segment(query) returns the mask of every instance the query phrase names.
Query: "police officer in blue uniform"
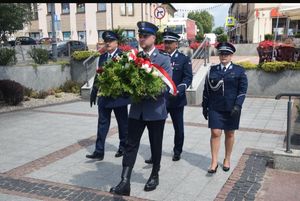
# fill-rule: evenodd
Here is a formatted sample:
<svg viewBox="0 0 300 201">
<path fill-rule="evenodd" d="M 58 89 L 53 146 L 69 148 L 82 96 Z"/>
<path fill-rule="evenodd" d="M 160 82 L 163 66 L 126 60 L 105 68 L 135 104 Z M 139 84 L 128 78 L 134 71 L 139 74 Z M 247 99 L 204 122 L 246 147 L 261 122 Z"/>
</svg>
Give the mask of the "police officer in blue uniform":
<svg viewBox="0 0 300 201">
<path fill-rule="evenodd" d="M 103 160 L 104 156 L 105 148 L 105 140 L 110 126 L 111 114 L 112 110 L 113 110 L 117 121 L 120 141 L 118 150 L 115 155 L 115 157 L 119 157 L 123 156 L 126 139 L 128 131 L 128 111 L 127 106 L 130 102 L 129 97 L 124 97 L 116 98 L 99 96 L 97 104 L 98 104 L 98 126 L 96 143 L 94 153 L 86 155 L 87 158 L 94 159 Z M 111 31 L 106 31 L 101 35 L 104 40 L 106 48 L 106 53 L 102 54 L 99 59 L 98 68 L 103 68 L 104 63 L 108 60 L 113 58 L 117 56 L 121 51 L 118 47 L 118 38 L 117 34 Z M 98 89 L 95 84 L 97 77 L 97 73 L 94 80 L 94 82 L 90 98 L 90 106 L 95 105 Z"/>
<path fill-rule="evenodd" d="M 178 44 L 180 37 L 178 34 L 171 32 L 163 32 L 163 39 L 166 52 L 170 55 L 171 59 L 171 65 L 173 72 L 172 78 L 177 87 L 178 92 L 177 96 L 169 95 L 167 102 L 167 110 L 170 114 L 175 132 L 174 142 L 174 146 L 173 150 L 174 154 L 172 160 L 176 161 L 180 160 L 184 141 L 184 122 L 183 118 L 184 110 L 184 106 L 187 105 L 187 101 L 185 92 L 192 82 L 193 77 L 192 70 L 192 66 L 190 58 L 178 51 Z M 146 163 L 152 163 L 152 158 L 148 159 L 150 160 L 145 160 Z"/>
<path fill-rule="evenodd" d="M 247 92 L 248 83 L 244 68 L 231 62 L 234 51 L 235 53 L 235 48 L 231 43 L 223 42 L 217 45 L 220 62 L 220 64 L 212 66 L 211 67 L 207 74 L 203 94 L 203 100 L 202 104 L 203 110 L 203 115 L 206 120 L 208 119 L 208 127 L 211 128 L 211 153 L 212 159 L 208 173 L 216 173 L 218 166 L 218 153 L 220 145 L 220 141 L 222 130 L 225 132 L 225 156 L 222 169 L 225 171 L 229 171 L 230 167 L 230 161 L 234 140 L 234 132 L 239 128 L 239 124 L 242 106 Z"/>
<path fill-rule="evenodd" d="M 140 143 L 140 140 L 146 126 L 148 128 L 150 141 L 151 152 L 153 161 L 153 165 L 151 174 L 144 188 L 145 191 L 153 191 L 159 183 L 159 177 L 158 173 L 160 169 L 160 165 L 162 150 L 162 144 L 165 121 L 167 117 L 166 100 L 167 94 L 166 96 L 167 90 L 155 99 L 148 97 L 137 103 L 132 103 L 129 112 L 128 135 L 125 151 L 122 163 L 123 168 L 120 183 L 116 186 L 110 189 L 111 193 L 122 195 L 130 195 L 130 183 L 131 173 L 136 160 L 137 155 Z M 150 56 L 151 62 L 160 66 L 172 77 L 172 72 L 170 64 L 170 58 L 167 54 L 162 54 L 154 45 L 158 28 L 154 24 L 147 22 L 141 21 L 137 23 L 139 35 L 139 41 L 140 47 L 143 49 L 143 53 Z"/>
</svg>

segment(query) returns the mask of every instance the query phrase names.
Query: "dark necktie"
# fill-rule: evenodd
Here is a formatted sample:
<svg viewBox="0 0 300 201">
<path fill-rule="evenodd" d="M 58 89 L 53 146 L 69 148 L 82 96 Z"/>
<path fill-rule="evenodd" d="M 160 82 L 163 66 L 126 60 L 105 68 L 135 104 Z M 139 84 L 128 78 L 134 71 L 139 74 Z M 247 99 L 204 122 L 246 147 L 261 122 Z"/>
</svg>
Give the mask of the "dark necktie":
<svg viewBox="0 0 300 201">
<path fill-rule="evenodd" d="M 224 73 L 226 71 L 226 67 L 224 65 L 223 70 Z"/>
</svg>

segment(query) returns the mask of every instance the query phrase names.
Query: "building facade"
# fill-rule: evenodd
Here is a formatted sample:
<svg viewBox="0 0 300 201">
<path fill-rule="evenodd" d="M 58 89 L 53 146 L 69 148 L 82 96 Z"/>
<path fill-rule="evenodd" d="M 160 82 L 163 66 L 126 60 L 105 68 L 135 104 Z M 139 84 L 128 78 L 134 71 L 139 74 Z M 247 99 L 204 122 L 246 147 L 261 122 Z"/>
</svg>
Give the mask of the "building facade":
<svg viewBox="0 0 300 201">
<path fill-rule="evenodd" d="M 129 37 L 136 37 L 138 31 L 136 24 L 139 21 L 147 21 L 159 25 L 159 20 L 155 18 L 154 13 L 155 8 L 161 5 L 160 3 L 55 3 L 55 17 L 56 37 L 62 40 L 79 40 L 87 43 L 89 47 L 94 48 L 97 43 L 103 38 L 101 36 L 103 31 L 112 29 L 121 28 L 125 30 L 123 34 Z M 22 30 L 14 34 L 15 37 L 20 36 L 29 36 L 35 39 L 39 39 L 45 37 L 52 37 L 51 3 L 33 3 L 32 6 L 34 14 L 34 20 Z"/>
<path fill-rule="evenodd" d="M 290 20 L 289 16 L 283 15 L 280 11 L 281 8 L 290 6 L 288 4 L 280 3 L 232 3 L 229 9 L 228 15 L 232 16 L 236 19 L 236 23 L 234 27 L 228 29 L 228 34 L 232 42 L 241 43 L 258 43 L 264 40 L 265 34 L 275 34 L 276 29 L 277 17 L 278 19 L 277 32 L 278 36 L 277 39 L 281 40 L 289 36 L 295 35 L 300 32 L 300 20 Z"/>
</svg>

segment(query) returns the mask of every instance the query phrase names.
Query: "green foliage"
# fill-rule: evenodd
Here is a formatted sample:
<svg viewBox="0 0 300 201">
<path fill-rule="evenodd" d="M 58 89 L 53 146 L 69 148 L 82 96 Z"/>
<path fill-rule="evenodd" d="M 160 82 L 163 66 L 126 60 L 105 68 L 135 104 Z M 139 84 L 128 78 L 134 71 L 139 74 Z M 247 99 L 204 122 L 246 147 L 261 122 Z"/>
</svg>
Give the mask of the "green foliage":
<svg viewBox="0 0 300 201">
<path fill-rule="evenodd" d="M 17 60 L 16 56 L 16 52 L 15 49 L 5 48 L 0 48 L 0 65 L 3 66 L 9 65 L 16 64 Z"/>
<path fill-rule="evenodd" d="M 205 11 L 198 12 L 200 11 L 193 11 L 188 13 L 188 18 L 189 18 L 196 21 L 197 27 L 198 27 L 200 31 L 200 28 L 199 28 L 202 24 L 203 30 L 204 31 L 199 33 L 211 33 L 212 29 L 212 28 L 214 25 L 214 18 L 209 12 L 204 10 Z"/>
<path fill-rule="evenodd" d="M 2 95 L 5 102 L 10 105 L 18 105 L 24 98 L 24 87 L 19 83 L 12 80 L 0 80 L 0 91 Z"/>
<path fill-rule="evenodd" d="M 125 29 L 123 29 L 118 26 L 118 28 L 116 29 L 112 29 L 112 31 L 116 33 L 118 36 L 119 37 L 118 40 L 119 45 L 121 45 L 125 44 L 126 40 L 126 38 L 124 34 L 125 33 L 124 30 Z"/>
<path fill-rule="evenodd" d="M 90 51 L 74 51 L 72 55 L 71 54 L 72 59 L 79 61 L 82 61 L 86 59 L 91 56 L 97 57 L 101 55 L 100 54 L 98 51 L 94 51 L 88 50 Z"/>
<path fill-rule="evenodd" d="M 212 32 L 216 34 L 216 35 L 220 35 L 224 33 L 224 28 L 222 27 L 216 27 Z"/>
<path fill-rule="evenodd" d="M 157 30 L 155 43 L 156 45 L 159 44 L 163 43 L 163 32 L 159 31 L 158 32 Z"/>
<path fill-rule="evenodd" d="M 61 65 L 61 71 L 63 72 L 65 68 L 65 67 L 70 65 L 70 61 L 66 61 L 62 60 L 64 61 L 57 61 L 56 63 L 60 65 Z"/>
<path fill-rule="evenodd" d="M 300 33 L 297 33 L 297 35 L 296 33 L 294 37 L 296 38 L 300 38 Z"/>
<path fill-rule="evenodd" d="M 32 59 L 33 59 L 36 64 L 44 64 L 48 63 L 49 59 L 49 55 L 47 50 L 42 48 L 30 48 L 32 49 L 28 51 L 28 53 Z"/>
<path fill-rule="evenodd" d="M 273 40 L 274 39 L 274 35 L 272 34 L 265 34 L 264 39 L 267 40 Z"/>
<path fill-rule="evenodd" d="M 25 24 L 28 24 L 32 18 L 32 13 L 30 10 L 31 8 L 29 3 L 0 3 L 0 42 L 2 41 L 6 42 L 7 40 L 7 34 L 10 34 L 15 32 L 18 30 L 23 30 Z"/>
<path fill-rule="evenodd" d="M 195 38 L 197 42 L 201 43 L 204 39 L 204 36 L 200 33 L 198 33 Z"/>
<path fill-rule="evenodd" d="M 150 73 L 148 73 L 143 69 L 137 66 L 139 64 L 135 64 L 134 61 L 128 61 L 127 55 L 123 54 L 120 58 L 119 62 L 111 61 L 106 64 L 104 70 L 101 74 L 97 76 L 96 80 L 97 80 L 96 84 L 100 89 L 99 95 L 102 96 L 111 97 L 115 98 L 126 95 L 130 96 L 134 102 L 138 102 L 145 98 L 151 98 L 155 99 L 159 95 L 161 94 L 165 87 L 163 81 L 157 76 L 153 72 L 154 70 L 153 67 Z"/>
<path fill-rule="evenodd" d="M 217 38 L 217 42 L 227 42 L 228 41 L 228 37 L 225 33 L 221 35 L 218 35 Z"/>
<path fill-rule="evenodd" d="M 257 68 L 257 64 L 254 64 L 248 61 L 241 61 L 243 62 L 239 62 L 235 63 L 243 67 L 244 69 L 249 70 L 256 70 Z"/>
<path fill-rule="evenodd" d="M 73 93 L 78 94 L 80 93 L 80 89 L 82 85 L 82 83 L 79 83 L 75 81 L 69 80 L 67 80 L 64 84 L 59 87 L 59 88 L 61 91 L 62 92 Z M 56 93 L 59 93 L 57 92 L 59 91 L 55 90 Z"/>
<path fill-rule="evenodd" d="M 45 99 L 48 95 L 49 94 L 45 91 L 41 91 L 37 92 L 38 91 L 33 91 L 30 96 L 31 98 L 40 99 Z"/>
</svg>

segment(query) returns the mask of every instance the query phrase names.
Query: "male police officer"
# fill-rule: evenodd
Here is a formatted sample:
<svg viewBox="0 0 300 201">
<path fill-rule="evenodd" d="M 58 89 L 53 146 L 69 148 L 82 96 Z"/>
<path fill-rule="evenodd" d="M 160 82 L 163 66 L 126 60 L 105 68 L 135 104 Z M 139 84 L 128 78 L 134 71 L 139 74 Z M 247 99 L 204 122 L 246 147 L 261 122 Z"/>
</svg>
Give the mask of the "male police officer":
<svg viewBox="0 0 300 201">
<path fill-rule="evenodd" d="M 171 65 L 173 72 L 172 78 L 177 87 L 178 95 L 176 96 L 169 95 L 167 103 L 167 109 L 168 113 L 170 113 L 173 124 L 174 130 L 175 130 L 174 145 L 173 151 L 174 153 L 172 160 L 177 162 L 180 158 L 184 141 L 184 122 L 183 120 L 184 106 L 187 105 L 187 101 L 185 92 L 192 82 L 193 77 L 192 70 L 192 66 L 190 58 L 186 56 L 178 51 L 178 43 L 180 36 L 175 33 L 167 31 L 163 33 L 163 39 L 166 52 L 170 55 L 171 59 Z M 151 157 L 149 160 L 145 160 L 146 163 L 152 163 Z"/>
<path fill-rule="evenodd" d="M 208 119 L 208 125 L 211 130 L 211 153 L 212 159 L 208 173 L 216 173 L 218 166 L 218 154 L 222 130 L 225 132 L 225 157 L 223 163 L 223 171 L 229 171 L 230 167 L 230 161 L 234 140 L 234 132 L 239 128 L 239 124 L 242 105 L 245 99 L 248 85 L 247 77 L 244 68 L 238 65 L 232 63 L 232 56 L 235 51 L 235 47 L 232 44 L 225 42 L 218 44 L 216 48 L 218 49 L 220 64 L 211 66 L 206 78 L 203 94 L 203 100 L 202 104 L 203 110 L 203 115 L 205 119 Z"/>
<path fill-rule="evenodd" d="M 98 99 L 98 126 L 96 144 L 94 153 L 86 156 L 87 158 L 94 159 L 103 160 L 104 156 L 105 144 L 105 140 L 110 126 L 111 114 L 113 109 L 118 124 L 119 136 L 120 141 L 119 148 L 114 157 L 119 157 L 123 156 L 124 149 L 126 141 L 128 130 L 128 111 L 127 106 L 129 103 L 129 98 L 122 97 L 114 99 L 115 98 L 99 96 Z M 118 47 L 118 38 L 117 34 L 111 31 L 106 31 L 101 35 L 104 40 L 106 49 L 106 53 L 102 54 L 99 59 L 98 68 L 102 68 L 102 65 L 108 60 L 113 58 L 117 56 L 121 51 Z M 94 82 L 90 98 L 90 105 L 94 104 L 95 106 L 98 89 L 96 86 Z M 96 74 L 95 79 L 97 79 Z"/>
<path fill-rule="evenodd" d="M 151 152 L 153 160 L 153 165 L 151 174 L 144 188 L 145 191 L 149 191 L 154 190 L 159 183 L 159 178 L 158 173 L 160 168 L 160 164 L 162 151 L 162 143 L 165 120 L 167 118 L 166 99 L 165 91 L 162 95 L 158 96 L 156 100 L 152 98 L 146 98 L 138 103 L 132 103 L 129 114 L 128 133 L 127 141 L 122 163 L 123 169 L 121 177 L 122 179 L 120 183 L 115 187 L 111 188 L 110 192 L 121 195 L 130 195 L 130 179 L 132 170 L 135 163 L 141 137 L 146 126 L 148 128 L 150 141 Z M 155 35 L 158 29 L 154 24 L 147 22 L 138 22 L 137 25 L 139 29 L 139 43 L 144 53 L 149 55 L 151 62 L 160 66 L 172 77 L 172 73 L 170 65 L 170 57 L 161 53 L 155 48 L 154 44 L 156 37 Z"/>
</svg>

